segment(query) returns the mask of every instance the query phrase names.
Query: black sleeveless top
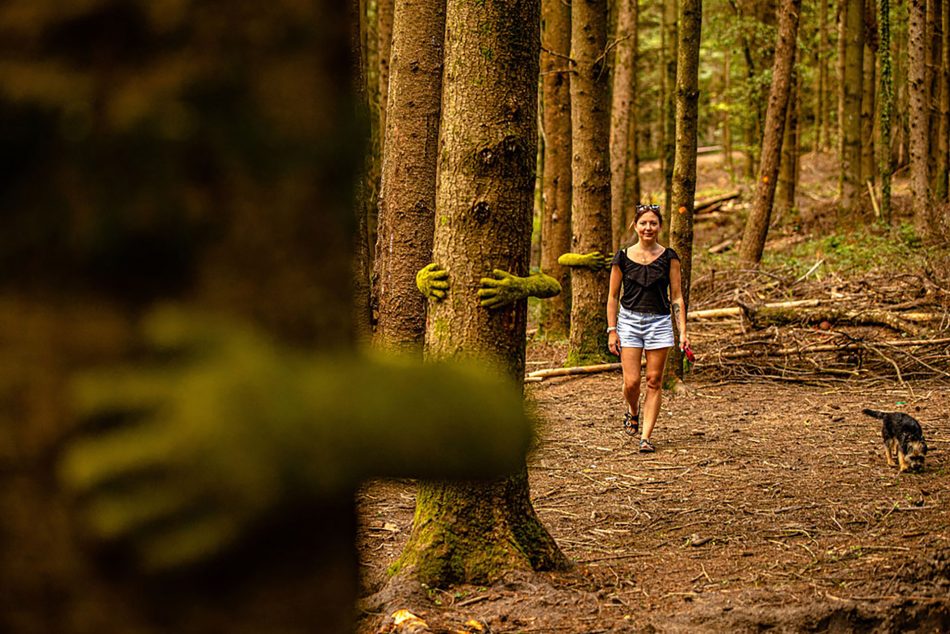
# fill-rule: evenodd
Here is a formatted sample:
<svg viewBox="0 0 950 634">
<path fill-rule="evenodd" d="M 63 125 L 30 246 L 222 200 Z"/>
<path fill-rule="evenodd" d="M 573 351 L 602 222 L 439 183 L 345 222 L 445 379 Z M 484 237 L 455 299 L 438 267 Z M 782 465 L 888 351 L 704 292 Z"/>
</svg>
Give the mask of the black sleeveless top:
<svg viewBox="0 0 950 634">
<path fill-rule="evenodd" d="M 670 314 L 670 304 L 668 293 L 670 282 L 670 268 L 672 259 L 680 260 L 678 254 L 671 248 L 667 247 L 653 262 L 644 265 L 631 260 L 626 254 L 626 249 L 620 249 L 615 255 L 612 261 L 612 266 L 619 266 L 622 273 L 622 295 L 620 301 L 622 307 L 633 312 L 656 314 Z"/>
</svg>

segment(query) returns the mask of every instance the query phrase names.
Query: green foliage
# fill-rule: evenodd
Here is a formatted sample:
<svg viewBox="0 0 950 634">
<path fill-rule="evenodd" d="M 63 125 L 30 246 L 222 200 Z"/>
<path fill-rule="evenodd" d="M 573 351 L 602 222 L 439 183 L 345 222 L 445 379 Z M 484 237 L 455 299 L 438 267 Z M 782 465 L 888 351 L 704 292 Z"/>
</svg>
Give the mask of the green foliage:
<svg viewBox="0 0 950 634">
<path fill-rule="evenodd" d="M 929 254 L 911 225 L 905 223 L 889 233 L 873 227 L 862 227 L 850 232 L 834 233 L 809 239 L 795 245 L 788 252 L 765 252 L 762 263 L 767 267 L 788 267 L 798 274 L 803 274 L 818 260 L 824 260 L 824 267 L 840 271 L 864 272 L 879 268 L 894 268 L 896 264 L 902 267 L 915 264 L 923 265 L 927 260 Z"/>
</svg>

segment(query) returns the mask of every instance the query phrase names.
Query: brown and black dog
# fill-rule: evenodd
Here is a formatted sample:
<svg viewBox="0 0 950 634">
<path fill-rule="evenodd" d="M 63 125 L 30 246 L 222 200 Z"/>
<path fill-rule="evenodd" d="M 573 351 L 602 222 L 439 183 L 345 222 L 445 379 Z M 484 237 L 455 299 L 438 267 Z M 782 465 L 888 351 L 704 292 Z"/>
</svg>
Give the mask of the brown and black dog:
<svg viewBox="0 0 950 634">
<path fill-rule="evenodd" d="M 869 409 L 863 409 L 864 414 L 882 420 L 882 434 L 887 462 L 889 466 L 899 466 L 900 472 L 907 471 L 920 471 L 923 467 L 927 448 L 922 429 L 918 421 L 909 415 L 898 412 L 882 412 Z"/>
</svg>

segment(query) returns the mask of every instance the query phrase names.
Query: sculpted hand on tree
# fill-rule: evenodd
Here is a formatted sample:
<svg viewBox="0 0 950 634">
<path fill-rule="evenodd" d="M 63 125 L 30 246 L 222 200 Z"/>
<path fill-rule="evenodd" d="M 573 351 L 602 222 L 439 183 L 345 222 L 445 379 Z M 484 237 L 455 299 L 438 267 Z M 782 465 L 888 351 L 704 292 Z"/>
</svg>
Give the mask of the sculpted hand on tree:
<svg viewBox="0 0 950 634">
<path fill-rule="evenodd" d="M 561 286 L 555 279 L 542 273 L 533 274 L 527 277 L 519 277 L 499 269 L 494 269 L 491 277 L 481 278 L 478 294 L 482 306 L 491 309 L 497 309 L 528 297 L 535 297 L 544 299 L 556 296 L 561 292 Z"/>
<path fill-rule="evenodd" d="M 435 263 L 430 263 L 418 271 L 416 277 L 416 283 L 417 287 L 422 294 L 431 300 L 438 301 L 445 298 L 449 289 L 448 272 L 442 267 Z"/>
<path fill-rule="evenodd" d="M 568 267 L 589 269 L 593 271 L 599 271 L 607 267 L 608 261 L 600 251 L 594 251 L 586 254 L 566 253 L 558 257 L 558 263 Z"/>
<path fill-rule="evenodd" d="M 542 273 L 532 274 L 526 277 L 520 277 L 499 269 L 494 269 L 489 277 L 481 278 L 477 294 L 480 299 L 480 306 L 491 309 L 497 309 L 528 297 L 549 298 L 558 295 L 561 291 L 561 286 L 555 279 Z M 417 287 L 423 295 L 434 301 L 439 301 L 445 298 L 450 286 L 447 272 L 438 264 L 432 263 L 420 270 L 416 276 Z"/>
</svg>

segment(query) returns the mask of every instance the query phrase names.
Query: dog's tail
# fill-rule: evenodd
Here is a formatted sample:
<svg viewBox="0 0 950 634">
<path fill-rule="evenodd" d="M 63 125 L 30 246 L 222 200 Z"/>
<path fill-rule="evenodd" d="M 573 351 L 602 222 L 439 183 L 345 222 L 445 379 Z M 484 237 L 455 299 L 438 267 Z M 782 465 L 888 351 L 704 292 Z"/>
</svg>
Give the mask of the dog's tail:
<svg viewBox="0 0 950 634">
<path fill-rule="evenodd" d="M 883 419 L 886 414 L 883 412 L 878 411 L 865 408 L 862 410 L 864 414 L 879 419 Z"/>
</svg>

